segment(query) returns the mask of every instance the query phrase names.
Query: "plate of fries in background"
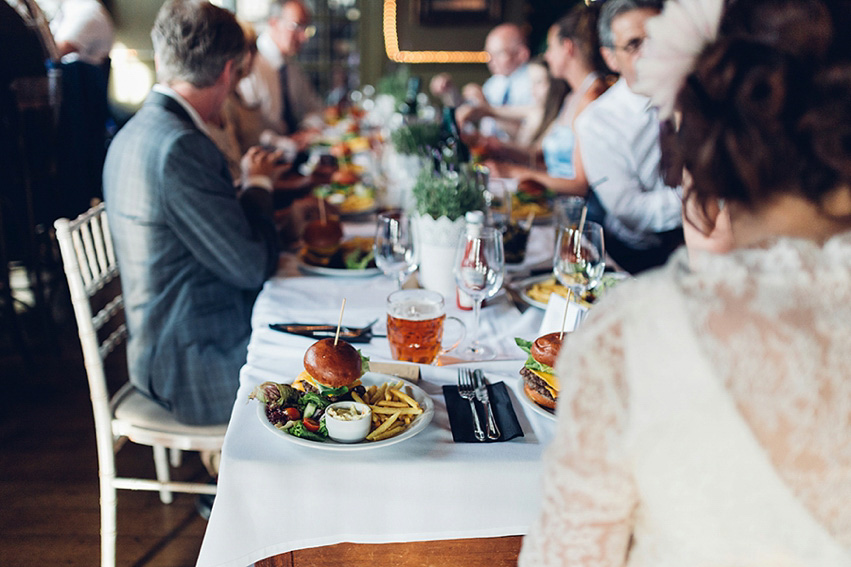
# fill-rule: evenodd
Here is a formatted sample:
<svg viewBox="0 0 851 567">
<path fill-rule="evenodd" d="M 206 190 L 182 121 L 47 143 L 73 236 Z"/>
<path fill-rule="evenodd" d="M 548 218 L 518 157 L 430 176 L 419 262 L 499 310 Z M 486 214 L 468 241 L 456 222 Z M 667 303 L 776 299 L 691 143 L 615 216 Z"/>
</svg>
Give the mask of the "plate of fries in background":
<svg viewBox="0 0 851 567">
<path fill-rule="evenodd" d="M 545 310 L 550 296 L 553 292 L 566 298 L 568 293 L 567 288 L 557 282 L 555 277 L 551 275 L 544 275 L 522 281 L 517 287 L 520 291 L 520 298 L 531 306 Z M 589 307 L 610 288 L 622 281 L 629 278 L 628 274 L 616 272 L 606 272 L 599 283 L 594 289 L 586 291 L 580 299 L 572 298 L 576 303 L 584 307 Z"/>
<path fill-rule="evenodd" d="M 360 380 L 366 391 L 363 397 L 353 393 L 352 400 L 371 406 L 373 420 L 370 431 L 365 440 L 357 443 L 341 443 L 328 439 L 322 442 L 297 437 L 280 430 L 272 424 L 266 416 L 264 404 L 258 404 L 258 417 L 265 428 L 287 441 L 300 445 L 325 450 L 365 450 L 388 446 L 408 439 L 416 435 L 428 426 L 434 416 L 434 404 L 428 394 L 416 385 L 394 376 L 367 371 Z"/>
</svg>

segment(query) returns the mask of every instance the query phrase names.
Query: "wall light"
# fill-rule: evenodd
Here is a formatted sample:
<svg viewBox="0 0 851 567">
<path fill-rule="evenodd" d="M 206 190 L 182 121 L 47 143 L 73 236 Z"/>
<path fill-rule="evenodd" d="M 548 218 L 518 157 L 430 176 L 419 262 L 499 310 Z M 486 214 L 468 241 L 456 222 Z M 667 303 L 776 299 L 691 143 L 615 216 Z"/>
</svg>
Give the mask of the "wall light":
<svg viewBox="0 0 851 567">
<path fill-rule="evenodd" d="M 383 30 L 385 49 L 388 58 L 395 62 L 412 64 L 421 63 L 487 63 L 490 58 L 486 51 L 400 51 L 399 46 L 397 26 L 397 2 L 393 0 L 385 0 L 383 10 Z"/>
</svg>

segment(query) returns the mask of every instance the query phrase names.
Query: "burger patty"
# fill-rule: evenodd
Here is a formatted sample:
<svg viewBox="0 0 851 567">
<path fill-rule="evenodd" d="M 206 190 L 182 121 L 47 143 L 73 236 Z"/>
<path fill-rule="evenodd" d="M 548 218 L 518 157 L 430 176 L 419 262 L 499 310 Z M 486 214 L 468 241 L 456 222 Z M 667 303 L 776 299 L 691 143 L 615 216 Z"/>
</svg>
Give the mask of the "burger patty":
<svg viewBox="0 0 851 567">
<path fill-rule="evenodd" d="M 520 374 L 526 385 L 547 399 L 555 400 L 550 391 L 545 385 L 545 382 L 528 368 L 524 367 L 520 370 Z"/>
</svg>

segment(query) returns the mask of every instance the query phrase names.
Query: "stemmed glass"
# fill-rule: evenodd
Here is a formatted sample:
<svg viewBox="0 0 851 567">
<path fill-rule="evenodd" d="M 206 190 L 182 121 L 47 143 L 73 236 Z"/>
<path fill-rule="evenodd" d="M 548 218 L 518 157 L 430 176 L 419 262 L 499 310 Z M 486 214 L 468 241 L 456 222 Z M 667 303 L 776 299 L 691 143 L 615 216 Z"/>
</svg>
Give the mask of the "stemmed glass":
<svg viewBox="0 0 851 567">
<path fill-rule="evenodd" d="M 400 290 L 408 276 L 416 270 L 418 263 L 411 231 L 410 219 L 401 211 L 395 210 L 381 213 L 377 216 L 376 232 L 373 247 L 376 265 L 385 275 L 396 278 Z"/>
<path fill-rule="evenodd" d="M 474 322 L 470 342 L 464 350 L 460 352 L 460 356 L 468 360 L 487 360 L 494 357 L 493 350 L 479 343 L 478 338 L 481 305 L 484 299 L 493 295 L 500 289 L 503 281 L 505 267 L 502 234 L 494 227 L 469 227 L 459 239 L 454 266 L 455 281 L 460 290 L 470 296 L 474 304 Z"/>
<path fill-rule="evenodd" d="M 553 273 L 560 283 L 572 291 L 575 298 L 580 298 L 584 292 L 599 284 L 605 269 L 605 250 L 603 228 L 597 223 L 589 221 L 582 226 L 575 226 L 563 225 L 558 228 L 553 260 Z"/>
</svg>

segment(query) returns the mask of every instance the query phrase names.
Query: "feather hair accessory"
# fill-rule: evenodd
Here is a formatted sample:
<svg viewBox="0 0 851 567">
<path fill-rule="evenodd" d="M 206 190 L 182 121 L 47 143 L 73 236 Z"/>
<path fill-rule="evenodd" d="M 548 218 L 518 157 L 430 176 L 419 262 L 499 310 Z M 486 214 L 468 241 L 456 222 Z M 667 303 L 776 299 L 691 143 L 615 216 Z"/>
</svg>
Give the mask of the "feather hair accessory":
<svg viewBox="0 0 851 567">
<path fill-rule="evenodd" d="M 650 97 L 651 103 L 659 109 L 659 117 L 664 120 L 672 115 L 676 98 L 688 75 L 693 71 L 696 60 L 705 47 L 716 39 L 725 0 L 668 0 L 661 14 L 647 21 L 646 25 L 647 37 L 641 57 L 636 63 L 638 79 L 635 90 Z"/>
</svg>

